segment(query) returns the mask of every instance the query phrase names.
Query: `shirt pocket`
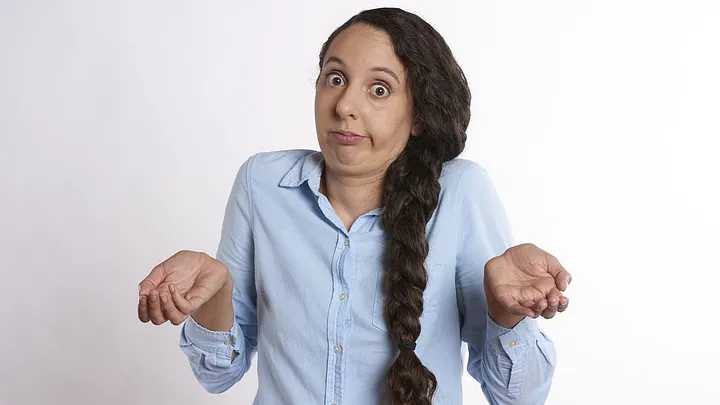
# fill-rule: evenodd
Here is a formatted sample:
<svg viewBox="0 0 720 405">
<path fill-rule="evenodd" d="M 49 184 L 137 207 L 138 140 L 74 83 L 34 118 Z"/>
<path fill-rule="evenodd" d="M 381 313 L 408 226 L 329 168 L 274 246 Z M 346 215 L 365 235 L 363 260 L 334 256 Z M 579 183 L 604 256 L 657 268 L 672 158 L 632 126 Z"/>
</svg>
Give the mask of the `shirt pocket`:
<svg viewBox="0 0 720 405">
<path fill-rule="evenodd" d="M 424 294 L 423 312 L 420 318 L 421 323 L 435 311 L 437 302 L 438 292 L 437 272 L 442 268 L 442 265 L 437 263 L 427 263 L 426 268 L 428 271 L 428 280 Z M 385 332 L 389 331 L 385 317 L 385 295 L 383 289 L 385 274 L 385 270 L 381 269 L 376 275 L 375 292 L 375 297 L 373 303 L 372 323 L 379 330 Z"/>
</svg>

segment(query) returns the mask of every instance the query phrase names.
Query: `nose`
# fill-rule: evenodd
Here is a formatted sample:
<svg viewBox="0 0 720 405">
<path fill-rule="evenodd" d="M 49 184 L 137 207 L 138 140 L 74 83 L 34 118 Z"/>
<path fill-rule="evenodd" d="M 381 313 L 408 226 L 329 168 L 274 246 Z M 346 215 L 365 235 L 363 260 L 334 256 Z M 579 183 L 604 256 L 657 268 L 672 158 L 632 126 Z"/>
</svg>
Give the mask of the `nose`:
<svg viewBox="0 0 720 405">
<path fill-rule="evenodd" d="M 337 101 L 336 106 L 336 113 L 340 119 L 349 119 L 353 120 L 357 119 L 358 109 L 358 104 L 357 95 L 358 91 L 353 89 L 351 86 L 346 86 L 340 95 Z"/>
</svg>

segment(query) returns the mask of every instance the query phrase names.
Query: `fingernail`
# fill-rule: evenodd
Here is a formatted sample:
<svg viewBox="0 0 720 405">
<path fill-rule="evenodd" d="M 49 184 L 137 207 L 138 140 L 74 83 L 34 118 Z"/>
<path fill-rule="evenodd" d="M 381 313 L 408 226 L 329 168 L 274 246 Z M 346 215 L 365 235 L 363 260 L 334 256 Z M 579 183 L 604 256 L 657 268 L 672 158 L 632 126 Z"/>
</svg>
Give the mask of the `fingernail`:
<svg viewBox="0 0 720 405">
<path fill-rule="evenodd" d="M 156 301 L 158 297 L 157 292 L 152 292 L 151 295 L 151 301 Z"/>
<path fill-rule="evenodd" d="M 175 287 L 172 283 L 171 285 L 170 283 L 169 288 L 171 292 L 175 292 Z"/>
<path fill-rule="evenodd" d="M 167 297 L 164 295 L 162 295 L 161 298 L 161 300 L 163 303 L 167 303 Z"/>
<path fill-rule="evenodd" d="M 570 274 L 567 278 L 567 285 L 569 285 L 572 281 L 572 277 Z"/>
</svg>

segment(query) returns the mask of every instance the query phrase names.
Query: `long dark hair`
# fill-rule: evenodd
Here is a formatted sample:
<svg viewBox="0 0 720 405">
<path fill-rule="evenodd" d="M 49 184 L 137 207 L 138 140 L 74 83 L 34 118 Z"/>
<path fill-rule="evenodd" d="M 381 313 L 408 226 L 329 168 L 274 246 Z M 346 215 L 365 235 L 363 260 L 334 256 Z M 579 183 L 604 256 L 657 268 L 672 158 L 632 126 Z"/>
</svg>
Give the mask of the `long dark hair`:
<svg viewBox="0 0 720 405">
<path fill-rule="evenodd" d="M 417 15 L 397 8 L 380 8 L 360 12 L 335 30 L 324 44 L 320 53 L 320 70 L 330 45 L 337 35 L 353 24 L 362 23 L 384 31 L 390 36 L 396 54 L 406 68 L 412 103 L 414 125 L 419 129 L 418 134 L 411 136 L 405 148 L 387 170 L 383 191 L 384 213 L 382 219 L 387 238 L 385 257 L 385 316 L 391 336 L 399 345 L 399 353 L 388 371 L 387 385 L 390 403 L 394 405 L 430 405 L 438 383 L 434 374 L 424 366 L 413 350 L 414 343 L 421 333 L 420 317 L 423 311 L 423 295 L 428 277 L 425 262 L 429 249 L 426 226 L 437 206 L 440 192 L 439 177 L 444 163 L 457 157 L 464 149 L 469 121 L 471 96 L 466 79 L 446 42 L 434 28 Z"/>
</svg>

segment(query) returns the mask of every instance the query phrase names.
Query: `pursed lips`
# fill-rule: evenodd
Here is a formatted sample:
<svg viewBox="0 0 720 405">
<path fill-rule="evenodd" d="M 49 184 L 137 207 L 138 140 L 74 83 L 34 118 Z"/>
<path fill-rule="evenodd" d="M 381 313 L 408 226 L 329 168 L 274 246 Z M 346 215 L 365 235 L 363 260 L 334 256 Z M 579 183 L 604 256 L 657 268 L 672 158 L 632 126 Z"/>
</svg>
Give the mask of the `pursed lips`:
<svg viewBox="0 0 720 405">
<path fill-rule="evenodd" d="M 331 130 L 330 133 L 336 141 L 342 145 L 353 145 L 358 143 L 362 141 L 368 137 L 357 134 L 351 131 L 339 130 Z"/>
<path fill-rule="evenodd" d="M 348 137 L 364 137 L 366 136 L 360 135 L 351 131 L 339 130 L 331 130 L 330 133 L 333 134 L 337 134 Z"/>
</svg>

